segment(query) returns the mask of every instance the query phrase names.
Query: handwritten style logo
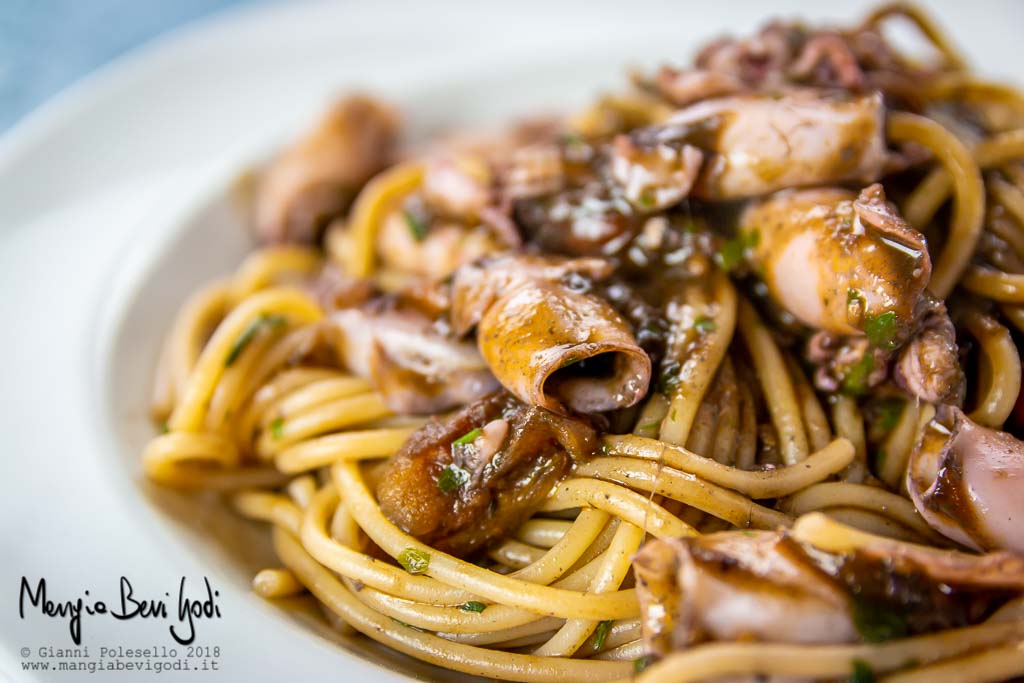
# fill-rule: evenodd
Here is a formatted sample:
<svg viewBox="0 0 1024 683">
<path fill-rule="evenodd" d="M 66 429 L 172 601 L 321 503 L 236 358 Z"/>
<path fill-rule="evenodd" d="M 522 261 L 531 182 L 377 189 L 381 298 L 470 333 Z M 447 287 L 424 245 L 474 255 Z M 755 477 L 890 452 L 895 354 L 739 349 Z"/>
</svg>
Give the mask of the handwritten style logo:
<svg viewBox="0 0 1024 683">
<path fill-rule="evenodd" d="M 24 575 L 21 579 L 19 601 L 19 615 L 21 619 L 26 619 L 26 609 L 36 608 L 45 617 L 67 619 L 69 632 L 74 643 L 78 646 L 82 641 L 82 626 L 83 616 L 108 616 L 118 620 L 148 619 L 177 620 L 169 626 L 170 634 L 176 642 L 182 645 L 190 645 L 196 640 L 196 621 L 222 617 L 220 608 L 216 601 L 220 593 L 212 588 L 208 578 L 203 578 L 204 589 L 198 598 L 188 594 L 185 576 L 180 579 L 176 600 L 176 610 L 170 610 L 165 600 L 137 597 L 128 577 L 120 577 L 118 602 L 110 606 L 105 601 L 93 598 L 87 589 L 76 599 L 54 601 L 48 595 L 46 578 L 39 578 L 34 588 Z M 164 597 L 170 598 L 170 592 L 165 592 Z"/>
</svg>

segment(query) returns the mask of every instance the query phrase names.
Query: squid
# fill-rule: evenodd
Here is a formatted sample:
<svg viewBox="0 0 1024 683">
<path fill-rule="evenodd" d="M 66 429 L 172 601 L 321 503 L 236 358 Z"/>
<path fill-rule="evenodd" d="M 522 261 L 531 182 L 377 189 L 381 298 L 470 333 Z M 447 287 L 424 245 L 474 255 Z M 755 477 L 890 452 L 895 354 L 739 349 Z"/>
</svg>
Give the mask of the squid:
<svg viewBox="0 0 1024 683">
<path fill-rule="evenodd" d="M 381 262 L 384 267 L 400 273 L 423 277 L 431 281 L 439 281 L 449 276 L 462 265 L 470 263 L 486 255 L 501 251 L 505 248 L 495 237 L 492 231 L 480 225 L 470 226 L 445 218 L 435 218 L 419 213 L 414 209 L 405 208 L 392 212 L 382 221 L 376 240 Z"/>
<path fill-rule="evenodd" d="M 885 145 L 884 107 L 880 94 L 874 94 L 844 99 L 830 98 L 813 91 L 796 90 L 780 96 L 744 95 L 701 101 L 677 112 L 661 124 L 637 130 L 625 137 L 637 149 L 650 152 L 674 149 L 680 158 L 675 163 L 680 172 L 673 176 L 685 186 L 691 180 L 687 172 L 702 153 L 702 163 L 691 187 L 679 188 L 680 194 L 710 201 L 724 201 L 763 196 L 787 188 L 827 185 L 846 181 L 872 183 L 880 177 L 890 156 Z M 628 178 L 618 173 L 619 183 Z"/>
<path fill-rule="evenodd" d="M 392 161 L 398 138 L 398 117 L 391 108 L 368 97 L 356 95 L 343 99 L 330 109 L 313 130 L 274 160 L 260 178 L 256 196 L 255 217 L 257 235 L 263 243 L 315 243 L 330 221 L 345 212 L 359 190 L 369 179 Z"/>
<path fill-rule="evenodd" d="M 1024 499 L 1020 496 L 1024 478 L 1024 443 L 1007 433 L 979 426 L 956 407 L 945 407 L 926 427 L 910 457 L 906 478 L 906 486 L 919 513 L 935 530 L 954 541 L 975 550 L 1004 549 L 1024 554 Z"/>
<path fill-rule="evenodd" d="M 434 418 L 412 435 L 400 451 L 388 461 L 376 491 L 382 512 L 398 527 L 438 550 L 466 558 L 507 536 L 528 519 L 556 484 L 570 472 L 574 463 L 592 456 L 598 444 L 596 433 L 587 421 L 559 416 L 536 407 L 525 406 L 503 391 L 481 399 L 448 418 Z"/>
<path fill-rule="evenodd" d="M 607 301 L 586 291 L 588 281 L 584 275 L 605 276 L 611 267 L 600 259 L 558 259 L 523 256 L 511 256 L 483 262 L 458 270 L 453 281 L 451 319 L 455 333 L 466 332 L 475 325 L 479 351 L 499 382 L 522 402 L 562 414 L 603 412 L 635 405 L 647 392 L 651 373 L 651 359 L 638 344 L 628 324 Z"/>
<path fill-rule="evenodd" d="M 357 375 L 370 378 L 388 406 L 398 414 L 435 414 L 473 401 L 498 389 L 498 383 L 472 344 L 454 339 L 442 333 L 431 318 L 411 308 L 388 307 L 381 302 L 374 302 L 363 307 L 342 309 L 332 313 L 330 319 L 335 331 L 335 349 L 344 366 Z"/>
<path fill-rule="evenodd" d="M 821 368 L 815 380 L 821 390 L 833 391 L 843 386 L 872 387 L 888 375 L 888 360 L 897 353 L 896 382 L 909 393 L 929 402 L 959 402 L 964 388 L 953 327 L 942 304 L 932 299 L 926 290 L 931 274 L 931 261 L 924 236 L 907 224 L 885 197 L 882 187 L 876 183 L 856 193 L 835 188 L 780 192 L 745 209 L 738 226 L 753 265 L 774 301 L 805 325 L 818 332 L 808 345 L 808 359 Z"/>
<path fill-rule="evenodd" d="M 845 553 L 834 553 L 795 540 L 782 531 L 728 531 L 697 537 L 648 541 L 634 559 L 642 632 L 649 653 L 659 656 L 707 640 L 781 642 L 799 644 L 836 644 L 883 640 L 975 623 L 1012 595 L 1024 592 L 1024 558 L 1004 552 L 980 556 L 944 552 L 883 539 Z"/>
</svg>

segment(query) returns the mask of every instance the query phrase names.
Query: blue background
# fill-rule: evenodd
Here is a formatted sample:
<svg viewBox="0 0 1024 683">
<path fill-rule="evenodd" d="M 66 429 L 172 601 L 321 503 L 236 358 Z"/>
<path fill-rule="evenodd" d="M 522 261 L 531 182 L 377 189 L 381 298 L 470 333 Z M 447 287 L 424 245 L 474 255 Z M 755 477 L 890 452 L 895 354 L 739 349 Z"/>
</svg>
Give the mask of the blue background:
<svg viewBox="0 0 1024 683">
<path fill-rule="evenodd" d="M 247 3 L 253 0 L 0 0 L 0 131 L 4 130 L 65 87 L 128 50 L 174 27 L 227 7 Z"/>
</svg>

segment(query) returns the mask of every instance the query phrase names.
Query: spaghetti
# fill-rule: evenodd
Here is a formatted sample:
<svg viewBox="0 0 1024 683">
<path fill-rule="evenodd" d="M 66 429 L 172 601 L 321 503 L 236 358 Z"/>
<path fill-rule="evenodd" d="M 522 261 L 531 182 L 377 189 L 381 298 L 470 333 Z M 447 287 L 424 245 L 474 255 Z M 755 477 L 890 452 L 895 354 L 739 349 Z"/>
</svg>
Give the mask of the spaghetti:
<svg viewBox="0 0 1024 683">
<path fill-rule="evenodd" d="M 342 632 L 353 630 L 417 659 L 467 674 L 514 681 L 610 680 L 695 681 L 748 676 L 904 681 L 1002 680 L 1024 675 L 1024 539 L 1019 476 L 1024 476 L 1020 344 L 1024 317 L 1024 94 L 978 78 L 936 26 L 915 8 L 897 4 L 881 8 L 853 29 L 821 30 L 776 22 L 750 39 L 713 42 L 688 70 L 666 67 L 564 122 L 544 123 L 481 139 L 445 141 L 428 156 L 396 154 L 394 113 L 363 97 L 338 105 L 318 129 L 268 169 L 259 232 L 263 244 L 233 274 L 194 293 L 180 309 L 160 356 L 151 411 L 162 428 L 141 454 L 146 476 L 169 487 L 222 491 L 241 515 L 270 525 L 280 565 L 257 573 L 252 589 L 269 600 L 311 593 Z M 894 16 L 911 21 L 936 50 L 932 62 L 913 61 L 886 40 L 882 28 Z"/>
</svg>

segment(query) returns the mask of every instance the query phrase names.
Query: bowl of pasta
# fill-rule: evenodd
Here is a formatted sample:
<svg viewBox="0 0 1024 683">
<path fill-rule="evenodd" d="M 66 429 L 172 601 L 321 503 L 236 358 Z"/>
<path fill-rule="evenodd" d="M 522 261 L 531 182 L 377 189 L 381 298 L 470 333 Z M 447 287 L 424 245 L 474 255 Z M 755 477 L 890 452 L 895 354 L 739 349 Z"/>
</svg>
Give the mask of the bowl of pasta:
<svg viewBox="0 0 1024 683">
<path fill-rule="evenodd" d="M 918 7 L 897 3 L 863 8 L 842 19 L 743 11 L 744 27 L 690 21 L 684 48 L 657 37 L 602 53 L 548 48 L 540 60 L 438 83 L 368 78 L 287 117 L 277 143 L 204 177 L 205 193 L 156 240 L 136 241 L 98 347 L 117 467 L 139 473 L 119 484 L 164 538 L 214 568 L 253 615 L 318 643 L 314 670 L 330 670 L 342 655 L 364 676 L 535 681 L 883 680 L 998 681 L 1024 676 L 1024 406 L 1019 348 L 1024 341 L 1024 89 L 973 67 L 970 37 Z"/>
</svg>

